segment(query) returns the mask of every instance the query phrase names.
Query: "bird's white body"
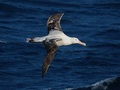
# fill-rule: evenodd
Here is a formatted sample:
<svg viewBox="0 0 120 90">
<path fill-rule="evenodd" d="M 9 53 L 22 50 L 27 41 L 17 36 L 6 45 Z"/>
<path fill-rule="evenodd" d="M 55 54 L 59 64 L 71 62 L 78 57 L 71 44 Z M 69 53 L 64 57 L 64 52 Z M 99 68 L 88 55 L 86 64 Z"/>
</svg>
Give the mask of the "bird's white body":
<svg viewBox="0 0 120 90">
<path fill-rule="evenodd" d="M 56 42 L 57 46 L 68 45 L 72 44 L 72 40 L 71 37 L 68 36 L 63 33 L 64 32 L 58 31 L 53 31 L 55 30 L 51 31 L 47 36 L 40 37 L 36 37 L 34 38 L 34 42 L 42 42 L 46 39 L 50 40 L 53 39 L 61 39 L 59 42 L 59 40 Z"/>
</svg>

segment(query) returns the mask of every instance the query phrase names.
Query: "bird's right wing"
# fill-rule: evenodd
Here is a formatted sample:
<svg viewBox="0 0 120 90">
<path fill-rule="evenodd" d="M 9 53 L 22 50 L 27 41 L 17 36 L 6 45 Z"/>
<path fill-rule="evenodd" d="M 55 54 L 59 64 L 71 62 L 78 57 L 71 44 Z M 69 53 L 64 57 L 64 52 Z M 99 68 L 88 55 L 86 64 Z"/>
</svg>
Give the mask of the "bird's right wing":
<svg viewBox="0 0 120 90">
<path fill-rule="evenodd" d="M 50 64 L 53 59 L 56 52 L 58 48 L 58 45 L 57 47 L 56 43 L 54 39 L 50 40 L 46 40 L 43 42 L 47 51 L 47 54 L 44 60 L 44 62 L 42 68 L 42 79 L 44 77 L 48 69 Z"/>
</svg>

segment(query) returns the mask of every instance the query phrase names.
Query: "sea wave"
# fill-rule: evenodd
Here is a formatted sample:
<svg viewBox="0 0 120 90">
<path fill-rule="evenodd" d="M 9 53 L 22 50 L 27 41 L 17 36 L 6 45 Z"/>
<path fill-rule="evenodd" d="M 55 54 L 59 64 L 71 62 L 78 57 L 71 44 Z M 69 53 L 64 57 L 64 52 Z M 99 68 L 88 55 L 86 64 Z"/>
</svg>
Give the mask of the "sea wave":
<svg viewBox="0 0 120 90">
<path fill-rule="evenodd" d="M 89 86 L 82 87 L 74 89 L 64 89 L 67 90 L 120 90 L 120 77 L 113 77 L 115 78 L 110 78 L 103 80 L 100 81 L 95 83 L 96 84 L 93 84 Z"/>
<path fill-rule="evenodd" d="M 7 43 L 7 41 L 0 40 L 0 43 Z"/>
</svg>

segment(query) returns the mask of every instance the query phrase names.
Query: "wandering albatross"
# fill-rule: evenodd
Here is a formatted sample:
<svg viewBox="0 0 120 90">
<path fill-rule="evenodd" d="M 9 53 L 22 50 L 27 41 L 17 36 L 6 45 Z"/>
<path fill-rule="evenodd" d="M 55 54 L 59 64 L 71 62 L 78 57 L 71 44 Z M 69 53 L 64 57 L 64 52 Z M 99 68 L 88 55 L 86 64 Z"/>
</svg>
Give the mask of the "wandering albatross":
<svg viewBox="0 0 120 90">
<path fill-rule="evenodd" d="M 86 46 L 86 44 L 80 41 L 78 38 L 74 37 L 70 37 L 66 35 L 63 33 L 60 25 L 60 21 L 64 13 L 56 13 L 58 14 L 54 14 L 49 17 L 47 21 L 47 23 L 48 35 L 42 37 L 28 38 L 27 37 L 27 42 L 35 43 L 39 42 L 43 42 L 44 45 L 46 49 L 47 53 L 46 58 L 45 56 L 44 62 L 42 68 L 42 78 L 44 77 L 48 69 L 50 64 L 53 59 L 56 52 L 59 46 L 69 45 L 74 44 L 80 44 L 84 46 Z"/>
</svg>

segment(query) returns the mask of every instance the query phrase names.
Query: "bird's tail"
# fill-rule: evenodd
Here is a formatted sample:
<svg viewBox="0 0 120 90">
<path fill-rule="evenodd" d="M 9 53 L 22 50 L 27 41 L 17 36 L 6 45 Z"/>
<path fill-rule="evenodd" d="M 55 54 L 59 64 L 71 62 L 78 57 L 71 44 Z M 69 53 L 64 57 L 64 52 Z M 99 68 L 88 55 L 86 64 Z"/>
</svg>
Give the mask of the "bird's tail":
<svg viewBox="0 0 120 90">
<path fill-rule="evenodd" d="M 27 37 L 26 42 L 34 42 L 34 39 L 30 38 L 28 38 Z"/>
</svg>

